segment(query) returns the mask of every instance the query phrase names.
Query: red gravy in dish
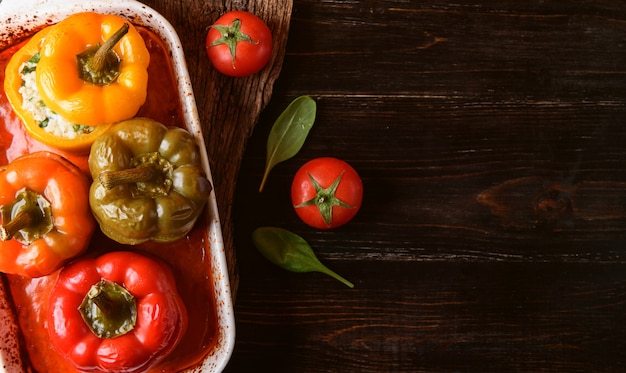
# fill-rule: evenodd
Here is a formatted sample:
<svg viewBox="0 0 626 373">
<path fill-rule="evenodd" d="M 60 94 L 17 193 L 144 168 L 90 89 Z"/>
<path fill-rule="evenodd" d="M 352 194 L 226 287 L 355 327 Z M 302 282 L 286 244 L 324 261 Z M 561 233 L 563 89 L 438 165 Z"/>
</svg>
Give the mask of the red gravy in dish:
<svg viewBox="0 0 626 373">
<path fill-rule="evenodd" d="M 135 250 L 161 258 L 171 266 L 177 281 L 177 288 L 186 305 L 189 321 L 187 332 L 178 347 L 163 361 L 148 372 L 177 372 L 197 365 L 214 348 L 217 332 L 217 316 L 210 264 L 210 244 L 207 234 L 205 217 L 201 216 L 193 230 L 186 237 L 168 244 L 147 243 L 130 247 L 116 243 L 97 230 L 84 256 L 96 256 L 105 252 L 120 250 Z M 48 305 L 48 295 L 58 275 L 57 272 L 41 278 L 31 279 L 13 275 L 6 275 L 10 287 L 11 299 L 16 311 L 29 365 L 34 371 L 42 373 L 76 372 L 75 368 L 56 352 L 50 344 L 46 328 L 45 316 Z M 137 115 L 151 118 L 167 125 L 185 127 L 174 70 L 166 48 L 158 36 L 146 28 L 136 27 L 145 41 L 151 56 L 147 99 Z M 46 146 L 30 138 L 16 116 L 2 91 L 0 95 L 0 165 L 4 165 L 21 155 L 39 150 L 51 150 Z M 6 66 L 10 58 L 26 41 L 23 41 L 0 52 L 0 87 L 3 86 Z M 52 150 L 65 156 L 88 174 L 87 155 L 75 155 Z"/>
</svg>

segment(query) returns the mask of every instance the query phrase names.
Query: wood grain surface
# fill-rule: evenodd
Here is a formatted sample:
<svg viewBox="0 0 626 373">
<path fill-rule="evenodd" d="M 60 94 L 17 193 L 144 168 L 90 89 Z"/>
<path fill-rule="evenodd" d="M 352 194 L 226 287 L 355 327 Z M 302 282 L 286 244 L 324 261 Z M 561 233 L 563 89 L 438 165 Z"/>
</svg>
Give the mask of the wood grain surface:
<svg viewBox="0 0 626 373">
<path fill-rule="evenodd" d="M 208 154 L 222 227 L 222 231 L 229 270 L 232 293 L 236 297 L 239 276 L 237 270 L 236 251 L 233 245 L 233 226 L 232 205 L 234 198 L 235 187 L 246 144 L 262 110 L 268 103 L 272 95 L 273 85 L 281 70 L 289 30 L 292 7 L 292 0 L 232 1 L 192 1 L 146 0 L 143 2 L 165 16 L 174 27 L 179 35 L 184 50 L 193 87 Z M 244 10 L 254 13 L 266 22 L 272 31 L 274 50 L 267 66 L 260 73 L 244 78 L 233 78 L 222 75 L 210 65 L 205 48 L 206 35 L 210 26 L 222 15 L 229 10 Z"/>
<path fill-rule="evenodd" d="M 240 7 L 270 15 L 292 5 L 273 1 L 237 1 L 227 4 L 196 0 L 155 0 L 147 2 L 166 15 L 181 32 L 207 137 L 225 231 L 236 255 L 239 281 L 236 303 L 237 341 L 227 372 L 618 372 L 626 370 L 626 5 L 623 1 L 427 1 L 379 0 L 345 1 L 293 0 L 293 7 L 269 23 L 288 33 L 283 63 L 250 80 L 232 81 L 216 76 L 202 52 L 202 39 L 208 23 L 229 7 Z M 354 221 L 335 231 L 318 231 L 301 224 L 290 205 L 289 192 L 292 175 L 306 161 L 317 156 L 334 156 L 350 162 L 363 178 L 366 199 Z M 281 226 L 305 237 L 323 262 L 356 284 L 352 290 L 322 274 L 296 274 L 283 271 L 261 257 L 250 242 L 251 231 L 258 226 Z M 263 193 L 257 192 L 265 161 L 265 144 L 271 125 L 292 99 L 310 94 L 319 104 L 316 123 L 299 155 L 274 168 Z"/>
</svg>

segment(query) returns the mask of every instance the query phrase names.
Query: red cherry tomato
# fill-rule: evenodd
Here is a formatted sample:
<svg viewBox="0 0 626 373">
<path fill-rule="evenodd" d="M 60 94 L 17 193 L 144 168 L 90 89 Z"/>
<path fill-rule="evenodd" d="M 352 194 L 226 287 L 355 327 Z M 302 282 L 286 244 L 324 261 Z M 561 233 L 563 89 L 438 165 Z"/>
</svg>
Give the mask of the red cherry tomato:
<svg viewBox="0 0 626 373">
<path fill-rule="evenodd" d="M 312 160 L 304 164 L 296 173 L 292 182 L 291 195 L 293 205 L 298 216 L 308 225 L 320 229 L 330 229 L 344 225 L 356 215 L 361 205 L 363 196 L 363 187 L 362 182 L 358 174 L 349 164 L 342 160 L 330 157 L 320 157 Z"/>
<path fill-rule="evenodd" d="M 263 20 L 251 13 L 243 11 L 230 11 L 221 16 L 209 29 L 206 40 L 206 51 L 209 58 L 214 67 L 223 74 L 236 77 L 248 76 L 261 70 L 268 62 L 272 52 L 272 36 L 270 30 Z"/>
</svg>

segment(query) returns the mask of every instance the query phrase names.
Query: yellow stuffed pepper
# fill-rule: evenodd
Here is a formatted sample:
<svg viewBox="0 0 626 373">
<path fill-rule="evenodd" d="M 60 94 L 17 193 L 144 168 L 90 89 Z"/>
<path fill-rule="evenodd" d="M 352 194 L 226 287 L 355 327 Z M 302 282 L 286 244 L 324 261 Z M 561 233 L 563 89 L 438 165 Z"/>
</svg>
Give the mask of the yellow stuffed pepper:
<svg viewBox="0 0 626 373">
<path fill-rule="evenodd" d="M 13 56 L 7 67 L 4 88 L 10 103 L 32 137 L 46 144 L 68 151 L 88 152 L 90 146 L 96 138 L 116 122 L 133 117 L 146 100 L 148 75 L 147 69 L 150 56 L 143 39 L 134 27 L 124 19 L 115 15 L 85 12 L 75 14 L 54 25 L 41 30 Z"/>
</svg>

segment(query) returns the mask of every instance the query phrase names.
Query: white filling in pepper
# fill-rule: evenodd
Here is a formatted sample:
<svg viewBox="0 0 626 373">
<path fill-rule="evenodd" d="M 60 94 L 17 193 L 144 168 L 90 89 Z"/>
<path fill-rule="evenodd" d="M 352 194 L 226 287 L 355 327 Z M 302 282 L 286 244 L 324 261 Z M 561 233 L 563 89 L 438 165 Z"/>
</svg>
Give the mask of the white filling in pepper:
<svg viewBox="0 0 626 373">
<path fill-rule="evenodd" d="M 75 138 L 79 135 L 89 133 L 93 131 L 93 127 L 72 123 L 70 122 L 57 113 L 48 108 L 43 101 L 37 89 L 36 76 L 36 67 L 39 59 L 37 54 L 20 66 L 20 72 L 23 82 L 19 90 L 22 97 L 22 108 L 31 113 L 39 124 L 39 127 L 45 131 L 56 136 L 71 139 Z"/>
</svg>

